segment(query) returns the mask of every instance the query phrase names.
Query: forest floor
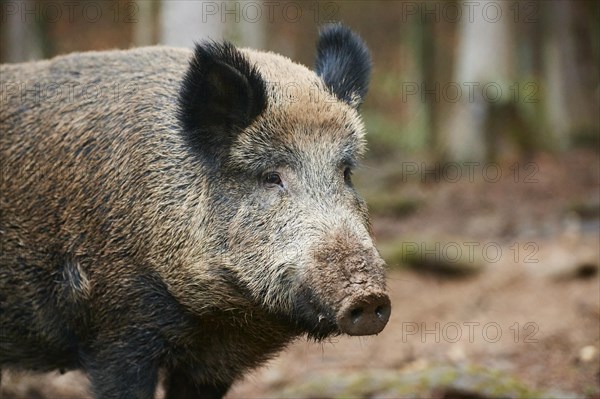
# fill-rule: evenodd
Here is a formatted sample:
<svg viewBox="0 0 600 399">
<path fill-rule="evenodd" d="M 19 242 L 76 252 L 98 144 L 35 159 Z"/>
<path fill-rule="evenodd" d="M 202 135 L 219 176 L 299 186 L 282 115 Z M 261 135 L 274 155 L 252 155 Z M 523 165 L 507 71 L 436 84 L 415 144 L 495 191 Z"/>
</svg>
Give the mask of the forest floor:
<svg viewBox="0 0 600 399">
<path fill-rule="evenodd" d="M 388 284 L 393 313 L 385 330 L 377 336 L 364 338 L 339 337 L 319 344 L 299 339 L 282 354 L 234 385 L 227 399 L 256 398 L 413 397 L 424 398 L 600 398 L 600 279 L 598 271 L 600 256 L 600 156 L 594 151 L 578 150 L 562 155 L 539 154 L 526 161 L 439 167 L 418 161 L 404 161 L 400 164 L 372 165 L 356 175 L 356 183 L 373 208 L 373 224 L 378 244 L 389 265 Z M 77 372 L 43 375 L 3 374 L 3 398 L 88 398 L 86 377 Z"/>
</svg>

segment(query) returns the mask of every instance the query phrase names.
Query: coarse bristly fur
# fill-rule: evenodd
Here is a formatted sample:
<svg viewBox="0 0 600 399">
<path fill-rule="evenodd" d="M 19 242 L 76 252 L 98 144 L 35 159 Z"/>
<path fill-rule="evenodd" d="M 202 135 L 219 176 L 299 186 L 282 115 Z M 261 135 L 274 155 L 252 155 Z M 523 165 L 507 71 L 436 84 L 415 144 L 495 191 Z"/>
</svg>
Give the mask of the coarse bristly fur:
<svg viewBox="0 0 600 399">
<path fill-rule="evenodd" d="M 166 398 L 220 397 L 249 370 L 265 362 L 293 340 L 304 335 L 319 340 L 338 334 L 365 335 L 380 332 L 389 317 L 389 300 L 385 292 L 384 264 L 373 243 L 366 206 L 352 186 L 350 174 L 364 150 L 364 128 L 356 108 L 366 93 L 370 61 L 364 42 L 341 25 L 324 28 L 318 44 L 316 73 L 279 55 L 210 42 L 199 43 L 193 51 L 160 47 L 66 55 L 45 61 L 1 66 L 0 144 L 2 168 L 0 187 L 0 363 L 3 368 L 43 370 L 81 368 L 87 372 L 96 398 L 153 398 L 160 369 L 166 373 Z M 363 317 L 356 316 L 370 305 L 376 312 Z"/>
</svg>

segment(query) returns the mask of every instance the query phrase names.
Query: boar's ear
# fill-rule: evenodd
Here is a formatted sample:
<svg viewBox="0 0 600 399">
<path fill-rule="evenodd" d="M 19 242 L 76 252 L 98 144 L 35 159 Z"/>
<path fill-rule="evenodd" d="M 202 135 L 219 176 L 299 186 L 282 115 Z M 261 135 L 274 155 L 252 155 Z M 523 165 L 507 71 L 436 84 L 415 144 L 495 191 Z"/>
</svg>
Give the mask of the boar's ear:
<svg viewBox="0 0 600 399">
<path fill-rule="evenodd" d="M 371 58 L 368 50 L 363 40 L 349 29 L 338 23 L 327 25 L 321 29 L 317 45 L 317 56 L 315 66 L 315 70 L 336 97 L 356 108 L 362 103 L 367 92 L 371 68 Z"/>
<path fill-rule="evenodd" d="M 213 157 L 224 156 L 238 133 L 252 123 L 266 107 L 266 94 L 265 83 L 256 68 L 249 63 L 245 56 L 230 43 L 205 42 L 197 45 L 180 89 L 179 98 L 178 118 L 182 125 L 187 142 L 195 150 Z"/>
</svg>

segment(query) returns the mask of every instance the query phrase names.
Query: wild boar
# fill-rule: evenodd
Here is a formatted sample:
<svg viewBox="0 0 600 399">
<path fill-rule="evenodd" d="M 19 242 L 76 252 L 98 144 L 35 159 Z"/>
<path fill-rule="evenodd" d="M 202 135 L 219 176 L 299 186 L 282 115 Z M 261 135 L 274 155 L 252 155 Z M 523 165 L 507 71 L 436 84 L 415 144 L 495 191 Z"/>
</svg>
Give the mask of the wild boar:
<svg viewBox="0 0 600 399">
<path fill-rule="evenodd" d="M 81 368 L 88 373 L 95 398 L 153 398 L 160 369 L 166 373 L 166 398 L 222 397 L 234 381 L 303 335 L 318 341 L 337 334 L 368 335 L 381 332 L 392 311 L 385 285 L 384 263 L 374 245 L 366 205 L 352 186 L 351 173 L 365 149 L 365 130 L 357 110 L 367 91 L 371 65 L 370 55 L 362 39 L 341 25 L 330 25 L 320 31 L 314 72 L 279 55 L 234 47 L 231 43 L 202 42 L 193 51 L 162 47 L 72 54 L 45 61 L 1 66 L 1 163 L 0 364 L 5 368 L 44 370 Z"/>
</svg>

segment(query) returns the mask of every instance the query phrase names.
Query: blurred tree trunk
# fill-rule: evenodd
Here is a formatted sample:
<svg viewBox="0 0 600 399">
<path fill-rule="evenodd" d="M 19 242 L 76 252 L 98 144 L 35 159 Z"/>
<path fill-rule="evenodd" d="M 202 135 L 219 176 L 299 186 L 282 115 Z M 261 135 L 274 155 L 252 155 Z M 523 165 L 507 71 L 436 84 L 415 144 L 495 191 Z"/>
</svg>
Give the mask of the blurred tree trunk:
<svg viewBox="0 0 600 399">
<path fill-rule="evenodd" d="M 225 30 L 227 40 L 233 41 L 237 45 L 243 47 L 248 47 L 258 49 L 264 49 L 266 42 L 266 35 L 265 26 L 263 22 L 266 18 L 264 11 L 259 3 L 253 2 L 244 3 L 242 2 L 234 3 L 236 8 L 229 8 L 230 16 L 225 15 L 227 19 L 226 32 Z"/>
<path fill-rule="evenodd" d="M 428 148 L 433 148 L 436 153 L 443 149 L 445 124 L 449 119 L 453 104 L 450 91 L 446 91 L 453 79 L 456 56 L 457 23 L 450 18 L 443 17 L 436 21 L 428 20 L 424 43 L 424 85 L 437 92 L 437 99 L 428 98 L 430 136 L 428 142 Z M 462 6 L 459 1 L 453 0 L 446 0 L 444 6 L 458 9 Z"/>
<path fill-rule="evenodd" d="M 264 10 L 260 3 L 252 2 L 225 2 L 203 1 L 169 0 L 163 0 L 161 4 L 161 31 L 160 44 L 187 47 L 192 47 L 194 42 L 208 39 L 218 41 L 225 39 L 232 41 L 236 45 L 257 48 L 263 48 L 265 43 L 264 21 L 267 17 Z"/>
<path fill-rule="evenodd" d="M 171 46 L 192 48 L 195 41 L 198 42 L 204 39 L 211 39 L 219 41 L 223 39 L 224 27 L 225 24 L 221 22 L 220 2 L 204 1 L 168 0 L 161 1 L 160 24 L 160 44 L 169 45 Z"/>
<path fill-rule="evenodd" d="M 24 0 L 20 2 L 7 2 L 2 8 L 2 21 L 0 33 L 1 52 L 0 61 L 4 63 L 8 62 L 12 63 L 33 60 L 43 58 L 44 54 L 43 43 L 40 33 L 40 27 L 38 18 L 34 15 L 28 14 L 24 18 L 21 9 L 31 10 L 35 10 L 36 2 L 31 0 Z"/>
<path fill-rule="evenodd" d="M 545 31 L 544 61 L 545 99 L 546 128 L 550 139 L 556 141 L 559 148 L 566 148 L 576 136 L 597 136 L 599 132 L 598 72 L 597 54 L 593 54 L 593 39 L 592 25 L 597 22 L 597 7 L 591 2 L 582 2 L 552 1 L 547 4 L 547 23 Z"/>
<path fill-rule="evenodd" d="M 427 147 L 431 140 L 432 123 L 436 106 L 435 82 L 427 80 L 431 73 L 431 31 L 431 24 L 425 23 L 419 18 L 412 18 L 400 34 L 402 44 L 401 49 L 401 58 L 410 61 L 405 64 L 405 69 L 403 74 L 404 84 L 416 85 L 417 95 L 411 97 L 410 101 L 405 101 L 407 119 L 403 131 L 405 147 L 411 150 L 420 150 Z"/>
<path fill-rule="evenodd" d="M 446 129 L 441 135 L 439 143 L 443 157 L 453 161 L 482 161 L 487 158 L 489 151 L 485 128 L 491 101 L 503 101 L 502 96 L 508 95 L 508 86 L 515 80 L 514 59 L 515 52 L 511 24 L 514 23 L 509 12 L 510 3 L 486 0 L 478 3 L 471 20 L 465 12 L 460 20 L 456 61 L 453 83 L 460 88 L 460 99 L 451 105 L 452 112 L 447 115 L 447 119 L 443 124 Z M 463 4 L 463 10 L 467 10 L 469 5 Z M 484 14 L 484 9 L 489 11 Z"/>
<path fill-rule="evenodd" d="M 156 26 L 157 4 L 157 0 L 144 0 L 135 2 L 137 9 L 137 15 L 133 30 L 133 41 L 136 46 L 148 46 L 156 43 Z"/>
</svg>

